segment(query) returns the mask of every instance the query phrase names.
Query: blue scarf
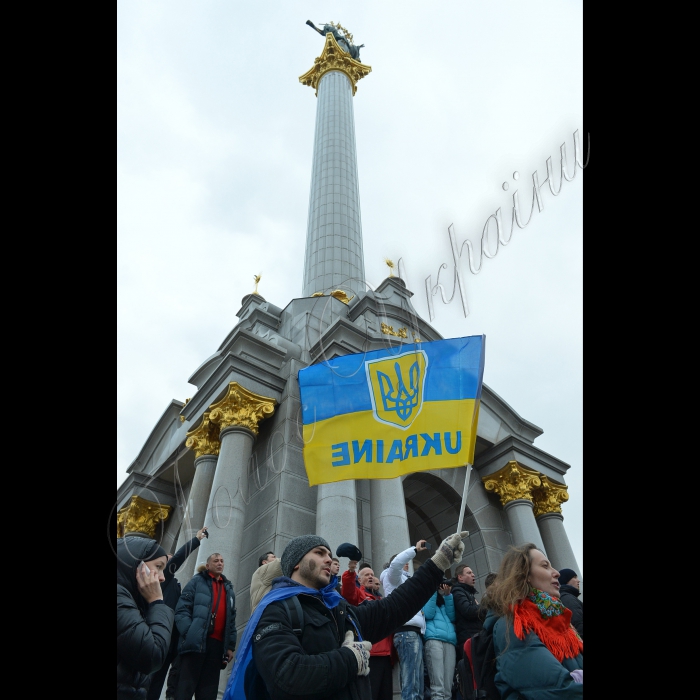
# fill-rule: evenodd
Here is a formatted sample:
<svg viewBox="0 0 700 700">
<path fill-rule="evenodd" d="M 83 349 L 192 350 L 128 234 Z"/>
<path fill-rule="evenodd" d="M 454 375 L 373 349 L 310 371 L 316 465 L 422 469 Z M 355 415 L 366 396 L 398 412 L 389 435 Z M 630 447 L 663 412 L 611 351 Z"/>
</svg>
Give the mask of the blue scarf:
<svg viewBox="0 0 700 700">
<path fill-rule="evenodd" d="M 338 605 L 342 598 L 335 589 L 337 582 L 337 576 L 331 576 L 330 582 L 327 586 L 320 590 L 305 587 L 287 577 L 274 578 L 272 590 L 265 594 L 251 616 L 246 626 L 237 652 L 236 659 L 222 700 L 245 700 L 244 684 L 245 674 L 248 667 L 252 660 L 252 638 L 264 610 L 270 603 L 304 593 L 320 598 L 327 608 L 332 609 Z"/>
</svg>

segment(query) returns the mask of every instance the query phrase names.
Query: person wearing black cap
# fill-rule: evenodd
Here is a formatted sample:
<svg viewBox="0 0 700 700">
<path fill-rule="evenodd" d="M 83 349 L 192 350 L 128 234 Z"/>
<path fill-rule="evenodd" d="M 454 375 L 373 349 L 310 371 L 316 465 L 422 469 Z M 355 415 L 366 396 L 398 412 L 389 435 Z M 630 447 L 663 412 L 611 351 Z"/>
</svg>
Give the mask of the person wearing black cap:
<svg viewBox="0 0 700 700">
<path fill-rule="evenodd" d="M 155 540 L 139 537 L 118 538 L 116 544 L 117 566 L 117 700 L 145 700 L 150 682 L 150 675 L 159 669 L 165 661 L 169 648 L 174 618 L 174 611 L 164 604 L 161 584 L 165 579 L 163 572 L 168 562 L 167 553 Z"/>
<path fill-rule="evenodd" d="M 583 603 L 579 600 L 580 592 L 580 581 L 575 571 L 568 568 L 560 569 L 559 584 L 560 582 L 560 600 L 563 605 L 569 609 L 572 613 L 571 623 L 577 631 L 582 640 L 583 638 Z"/>
<path fill-rule="evenodd" d="M 223 700 L 245 698 L 287 700 L 291 697 L 312 697 L 316 700 L 370 700 L 369 659 L 372 645 L 388 636 L 423 606 L 435 591 L 446 569 L 461 559 L 464 549 L 462 538 L 468 535 L 467 531 L 446 537 L 432 557 L 421 566 L 411 579 L 382 600 L 368 600 L 357 606 L 350 605 L 334 590 L 335 580 L 331 575 L 331 548 L 324 539 L 313 534 L 292 539 L 284 550 L 281 560 L 283 577 L 276 580 L 271 590 L 260 603 L 251 617 L 243 635 L 236 660 Z"/>
</svg>

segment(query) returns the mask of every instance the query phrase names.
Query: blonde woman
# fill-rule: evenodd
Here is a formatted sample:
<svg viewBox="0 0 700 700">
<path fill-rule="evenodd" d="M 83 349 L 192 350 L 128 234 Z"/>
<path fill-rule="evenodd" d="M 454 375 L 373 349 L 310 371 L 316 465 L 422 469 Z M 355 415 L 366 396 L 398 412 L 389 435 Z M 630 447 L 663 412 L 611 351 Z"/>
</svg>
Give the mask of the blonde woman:
<svg viewBox="0 0 700 700">
<path fill-rule="evenodd" d="M 583 698 L 583 642 L 571 624 L 571 612 L 560 601 L 559 573 L 535 544 L 527 543 L 510 549 L 502 561 L 495 581 L 487 591 L 485 603 L 489 611 L 484 624 L 484 630 L 492 630 L 496 662 L 495 682 L 503 700 L 567 700 Z"/>
</svg>

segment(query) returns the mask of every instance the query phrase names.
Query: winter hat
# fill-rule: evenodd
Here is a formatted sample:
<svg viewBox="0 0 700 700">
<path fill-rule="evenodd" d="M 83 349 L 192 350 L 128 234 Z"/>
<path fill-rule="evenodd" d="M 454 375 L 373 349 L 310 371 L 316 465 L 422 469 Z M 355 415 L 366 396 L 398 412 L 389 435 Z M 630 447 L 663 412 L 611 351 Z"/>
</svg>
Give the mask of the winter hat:
<svg viewBox="0 0 700 700">
<path fill-rule="evenodd" d="M 167 555 L 166 551 L 154 540 L 137 536 L 131 536 L 124 538 L 119 538 L 116 543 L 117 575 L 117 583 L 125 587 L 131 594 L 140 606 L 145 604 L 139 592 L 136 580 L 136 568 L 143 561 L 149 561 Z"/>
<path fill-rule="evenodd" d="M 130 536 L 118 541 L 122 545 L 118 549 L 120 559 L 129 567 L 134 567 L 144 561 L 149 561 L 163 556 L 167 557 L 167 553 L 164 548 L 160 546 L 156 540 L 135 536 Z"/>
<path fill-rule="evenodd" d="M 337 548 L 336 552 L 336 556 L 341 557 L 346 557 L 350 559 L 350 560 L 359 561 L 362 559 L 362 553 L 359 548 L 354 545 L 350 543 L 343 543 Z"/>
<path fill-rule="evenodd" d="M 562 585 L 567 584 L 572 578 L 578 576 L 574 570 L 566 568 L 560 570 L 559 582 L 561 586 Z"/>
<path fill-rule="evenodd" d="M 331 549 L 326 540 L 319 536 L 315 535 L 305 535 L 294 538 L 290 541 L 283 552 L 281 559 L 281 566 L 283 575 L 290 578 L 294 568 L 305 555 L 312 549 L 318 546 L 324 546 L 330 551 Z"/>
</svg>

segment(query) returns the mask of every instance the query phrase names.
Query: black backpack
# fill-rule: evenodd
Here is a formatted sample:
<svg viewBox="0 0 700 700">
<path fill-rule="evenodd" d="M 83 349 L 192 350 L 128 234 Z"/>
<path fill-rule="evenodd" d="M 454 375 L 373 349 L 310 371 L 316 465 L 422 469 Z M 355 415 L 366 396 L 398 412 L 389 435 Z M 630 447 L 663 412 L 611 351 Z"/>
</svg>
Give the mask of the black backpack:
<svg viewBox="0 0 700 700">
<path fill-rule="evenodd" d="M 481 630 L 464 643 L 464 657 L 457 663 L 457 670 L 459 682 L 459 689 L 464 700 L 502 700 L 495 684 L 496 661 L 492 635 L 490 631 Z"/>
</svg>

